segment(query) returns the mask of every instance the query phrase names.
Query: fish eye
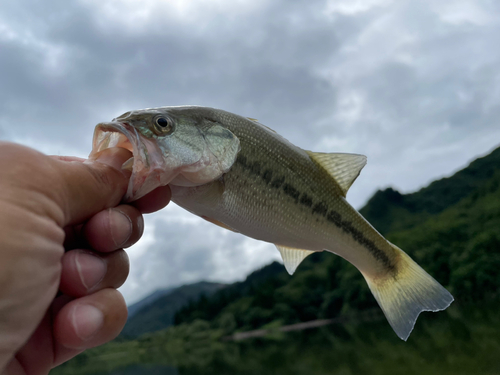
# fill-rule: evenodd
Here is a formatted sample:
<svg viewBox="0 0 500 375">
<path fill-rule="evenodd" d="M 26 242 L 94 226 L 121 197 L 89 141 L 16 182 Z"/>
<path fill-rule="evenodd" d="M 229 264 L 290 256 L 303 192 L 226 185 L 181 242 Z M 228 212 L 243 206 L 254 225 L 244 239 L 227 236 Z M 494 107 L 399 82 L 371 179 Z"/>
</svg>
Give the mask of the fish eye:
<svg viewBox="0 0 500 375">
<path fill-rule="evenodd" d="M 166 118 L 162 117 L 161 117 L 157 119 L 156 122 L 157 125 L 163 128 L 168 126 L 169 124 L 168 120 Z"/>
<path fill-rule="evenodd" d="M 172 120 L 171 119 L 166 117 L 160 116 L 155 119 L 155 127 L 154 125 L 157 134 L 160 135 L 167 135 L 172 133 L 174 129 L 174 125 Z"/>
</svg>

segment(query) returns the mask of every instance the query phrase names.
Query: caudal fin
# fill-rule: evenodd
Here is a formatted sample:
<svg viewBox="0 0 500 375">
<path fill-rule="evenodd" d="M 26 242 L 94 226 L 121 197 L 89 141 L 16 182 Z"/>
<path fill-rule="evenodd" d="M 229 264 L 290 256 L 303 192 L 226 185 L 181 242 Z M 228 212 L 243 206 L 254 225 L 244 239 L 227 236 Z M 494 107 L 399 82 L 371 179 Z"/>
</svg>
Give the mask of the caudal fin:
<svg viewBox="0 0 500 375">
<path fill-rule="evenodd" d="M 398 336 L 402 339 L 406 341 L 412 330 L 419 314 L 423 311 L 438 311 L 446 309 L 454 300 L 452 295 L 440 284 L 399 248 L 391 244 L 400 256 L 397 271 L 393 274 L 384 279 L 380 278 L 372 279 L 364 275 L 370 289 L 384 313 L 388 321 Z"/>
</svg>

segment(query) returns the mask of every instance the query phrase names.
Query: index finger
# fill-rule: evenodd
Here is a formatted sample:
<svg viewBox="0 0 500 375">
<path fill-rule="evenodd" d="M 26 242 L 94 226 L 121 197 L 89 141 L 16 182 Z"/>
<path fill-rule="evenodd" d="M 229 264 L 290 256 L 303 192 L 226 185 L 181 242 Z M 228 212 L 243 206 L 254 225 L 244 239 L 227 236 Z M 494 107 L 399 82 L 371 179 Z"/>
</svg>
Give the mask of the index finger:
<svg viewBox="0 0 500 375">
<path fill-rule="evenodd" d="M 137 208 L 141 213 L 150 213 L 155 212 L 163 208 L 170 202 L 171 196 L 171 190 L 169 186 L 161 186 L 155 189 L 149 193 L 135 201 L 131 202 L 130 204 Z"/>
</svg>

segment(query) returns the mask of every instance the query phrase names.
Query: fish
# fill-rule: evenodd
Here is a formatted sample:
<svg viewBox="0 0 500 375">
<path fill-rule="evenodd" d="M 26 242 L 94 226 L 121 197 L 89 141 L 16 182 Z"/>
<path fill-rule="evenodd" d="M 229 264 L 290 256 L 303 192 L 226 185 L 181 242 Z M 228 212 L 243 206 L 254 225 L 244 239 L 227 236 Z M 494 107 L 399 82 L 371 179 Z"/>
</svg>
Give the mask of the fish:
<svg viewBox="0 0 500 375">
<path fill-rule="evenodd" d="M 446 309 L 454 300 L 451 294 L 402 250 L 387 240 L 346 201 L 346 194 L 366 163 L 368 158 L 358 154 L 313 152 L 300 148 L 257 120 L 218 109 L 198 106 L 173 106 L 129 111 L 111 121 L 98 124 L 94 130 L 93 147 L 89 159 L 108 147 L 123 147 L 130 150 L 134 156 L 122 166 L 132 172 L 125 199 L 132 202 L 160 186 L 169 185 L 172 193 L 172 201 L 188 211 L 224 228 L 252 238 L 274 244 L 281 254 L 286 270 L 292 275 L 301 262 L 311 253 L 326 251 L 339 256 L 353 264 L 361 273 L 395 333 L 403 340 L 407 340 L 421 311 L 438 311 Z"/>
</svg>

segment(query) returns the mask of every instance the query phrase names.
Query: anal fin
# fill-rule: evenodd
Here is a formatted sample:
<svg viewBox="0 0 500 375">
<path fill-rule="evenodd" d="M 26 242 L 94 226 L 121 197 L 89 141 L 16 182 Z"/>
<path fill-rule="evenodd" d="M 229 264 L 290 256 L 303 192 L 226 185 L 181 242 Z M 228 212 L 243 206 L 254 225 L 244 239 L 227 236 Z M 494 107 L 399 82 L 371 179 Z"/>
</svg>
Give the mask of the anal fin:
<svg viewBox="0 0 500 375">
<path fill-rule="evenodd" d="M 239 232 L 227 225 L 215 219 L 205 216 L 201 216 L 201 218 L 205 219 L 205 220 L 214 224 L 218 226 L 236 233 L 240 233 Z"/>
<path fill-rule="evenodd" d="M 275 244 L 277 248 L 280 252 L 286 269 L 289 274 L 292 275 L 303 260 L 309 255 L 317 251 L 298 249 L 284 246 Z"/>
</svg>

